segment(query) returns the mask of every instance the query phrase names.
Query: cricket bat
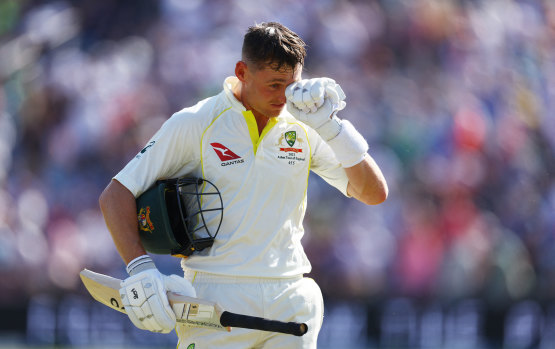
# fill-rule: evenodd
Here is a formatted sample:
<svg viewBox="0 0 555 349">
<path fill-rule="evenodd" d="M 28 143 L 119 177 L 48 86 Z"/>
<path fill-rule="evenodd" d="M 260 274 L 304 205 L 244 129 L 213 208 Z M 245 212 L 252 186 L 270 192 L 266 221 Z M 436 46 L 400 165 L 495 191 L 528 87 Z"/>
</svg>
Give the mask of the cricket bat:
<svg viewBox="0 0 555 349">
<path fill-rule="evenodd" d="M 168 292 L 168 299 L 176 316 L 176 321 L 193 327 L 200 327 L 226 331 L 231 331 L 231 327 L 245 328 L 250 329 L 283 333 L 298 336 L 302 336 L 308 331 L 308 327 L 305 323 L 285 322 L 229 312 L 221 308 L 217 303 L 192 297 L 185 296 L 172 292 Z M 121 280 L 85 269 L 80 272 L 81 280 L 92 297 L 99 302 L 111 308 L 120 312 L 125 313 L 120 296 L 119 292 Z"/>
</svg>

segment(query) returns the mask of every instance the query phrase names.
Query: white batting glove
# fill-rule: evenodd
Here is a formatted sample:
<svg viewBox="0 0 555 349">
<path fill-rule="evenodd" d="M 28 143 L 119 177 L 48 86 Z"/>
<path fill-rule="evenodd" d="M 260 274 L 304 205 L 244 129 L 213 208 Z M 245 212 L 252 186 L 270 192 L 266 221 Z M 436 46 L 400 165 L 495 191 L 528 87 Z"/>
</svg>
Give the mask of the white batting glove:
<svg viewBox="0 0 555 349">
<path fill-rule="evenodd" d="M 363 160 L 368 150 L 368 144 L 364 138 L 348 120 L 342 120 L 336 116 L 337 112 L 345 108 L 346 104 L 344 100 L 346 96 L 341 88 L 332 78 L 316 78 L 315 79 L 303 80 L 293 83 L 286 88 L 287 110 L 296 118 L 316 130 L 332 149 L 338 161 L 346 168 L 354 166 Z"/>
<path fill-rule="evenodd" d="M 131 276 L 121 282 L 121 288 L 119 291 L 123 304 L 130 319 L 134 325 L 140 329 L 147 330 L 154 332 L 169 333 L 175 328 L 176 322 L 176 317 L 168 301 L 167 292 L 170 291 L 182 294 L 187 296 L 196 297 L 196 293 L 189 281 L 176 275 L 167 276 L 160 273 L 149 256 L 145 255 L 134 259 L 127 267 L 127 271 Z"/>
<path fill-rule="evenodd" d="M 303 122 L 311 127 L 321 135 L 323 139 L 327 141 L 337 136 L 341 129 L 340 120 L 336 117 L 336 113 L 344 108 L 347 103 L 343 101 L 346 97 L 342 89 L 333 79 L 327 78 L 313 78 L 315 79 L 302 80 L 291 84 L 286 88 L 287 107 L 288 111 L 297 119 Z"/>
</svg>

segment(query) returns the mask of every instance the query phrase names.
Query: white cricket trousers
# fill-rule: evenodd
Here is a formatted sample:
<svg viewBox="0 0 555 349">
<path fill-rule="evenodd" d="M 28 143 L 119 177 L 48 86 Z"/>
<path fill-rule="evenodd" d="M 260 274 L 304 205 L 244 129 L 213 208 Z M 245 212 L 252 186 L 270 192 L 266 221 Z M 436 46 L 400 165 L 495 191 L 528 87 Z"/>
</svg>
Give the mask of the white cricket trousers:
<svg viewBox="0 0 555 349">
<path fill-rule="evenodd" d="M 322 325 L 323 315 L 323 298 L 319 287 L 314 280 L 300 276 L 282 279 L 268 278 L 228 277 L 185 270 L 185 277 L 190 280 L 196 290 L 197 297 L 216 302 L 225 310 L 232 312 L 288 322 L 292 321 L 308 324 L 308 331 L 304 336 L 300 336 L 238 328 L 234 328 L 229 332 L 201 328 L 189 327 L 178 324 L 176 329 L 179 339 L 177 349 L 257 349 L 261 348 L 268 349 L 298 348 L 307 349 L 313 349 L 317 347 L 317 337 Z"/>
</svg>

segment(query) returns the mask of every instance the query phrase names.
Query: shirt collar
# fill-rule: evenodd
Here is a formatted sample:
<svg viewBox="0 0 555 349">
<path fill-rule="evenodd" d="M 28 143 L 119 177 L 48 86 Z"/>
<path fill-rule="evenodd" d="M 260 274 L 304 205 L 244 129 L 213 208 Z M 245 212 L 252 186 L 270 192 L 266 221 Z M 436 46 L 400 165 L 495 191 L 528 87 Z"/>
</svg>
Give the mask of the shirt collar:
<svg viewBox="0 0 555 349">
<path fill-rule="evenodd" d="M 237 85 L 239 82 L 238 78 L 234 76 L 230 76 L 225 79 L 223 85 L 224 91 L 228 100 L 232 106 L 233 108 L 237 108 L 241 111 L 246 111 L 246 109 L 242 102 L 237 99 L 233 93 L 233 87 Z"/>
</svg>

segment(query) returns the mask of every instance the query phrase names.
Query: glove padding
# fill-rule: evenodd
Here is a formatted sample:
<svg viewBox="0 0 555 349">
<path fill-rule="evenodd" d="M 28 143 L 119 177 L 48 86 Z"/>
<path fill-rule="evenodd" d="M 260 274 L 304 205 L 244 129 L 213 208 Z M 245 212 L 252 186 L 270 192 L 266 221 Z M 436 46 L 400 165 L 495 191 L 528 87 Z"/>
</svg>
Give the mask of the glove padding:
<svg viewBox="0 0 555 349">
<path fill-rule="evenodd" d="M 196 293 L 193 287 L 189 281 L 176 275 L 167 276 L 160 273 L 156 268 L 151 268 L 140 272 L 122 281 L 119 292 L 124 306 L 129 317 L 133 324 L 140 329 L 147 330 L 154 332 L 169 333 L 175 328 L 176 322 L 176 317 L 168 301 L 167 292 L 172 291 L 187 296 L 196 297 Z"/>
<path fill-rule="evenodd" d="M 315 78 L 313 79 L 303 80 L 293 83 L 286 88 L 287 110 L 297 119 L 308 125 L 314 129 L 327 141 L 337 136 L 341 129 L 341 124 L 339 119 L 335 116 L 337 112 L 345 108 L 346 104 L 344 100 L 346 97 L 342 89 L 333 79 L 327 78 Z"/>
</svg>

